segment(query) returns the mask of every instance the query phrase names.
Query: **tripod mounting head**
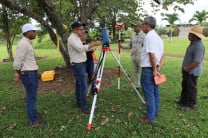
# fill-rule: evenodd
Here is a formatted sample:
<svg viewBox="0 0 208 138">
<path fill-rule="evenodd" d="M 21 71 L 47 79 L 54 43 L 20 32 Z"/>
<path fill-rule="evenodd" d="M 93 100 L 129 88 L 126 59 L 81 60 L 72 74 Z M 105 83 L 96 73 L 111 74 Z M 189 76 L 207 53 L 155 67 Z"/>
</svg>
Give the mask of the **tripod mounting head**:
<svg viewBox="0 0 208 138">
<path fill-rule="evenodd" d="M 102 31 L 102 47 L 104 48 L 109 47 L 109 35 L 108 30 L 104 27 Z"/>
</svg>

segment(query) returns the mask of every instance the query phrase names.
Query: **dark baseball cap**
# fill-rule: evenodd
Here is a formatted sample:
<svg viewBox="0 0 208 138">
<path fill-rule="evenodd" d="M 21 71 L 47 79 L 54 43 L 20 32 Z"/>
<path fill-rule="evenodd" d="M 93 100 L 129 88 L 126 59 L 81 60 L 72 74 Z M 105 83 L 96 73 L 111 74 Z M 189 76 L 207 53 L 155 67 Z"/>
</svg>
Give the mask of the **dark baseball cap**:
<svg viewBox="0 0 208 138">
<path fill-rule="evenodd" d="M 143 25 L 139 22 L 134 22 L 136 23 L 132 23 L 132 26 L 139 26 Z"/>
<path fill-rule="evenodd" d="M 72 30 L 73 29 L 78 28 L 82 26 L 85 26 L 85 24 L 77 21 L 75 23 L 74 21 L 71 25 Z"/>
</svg>

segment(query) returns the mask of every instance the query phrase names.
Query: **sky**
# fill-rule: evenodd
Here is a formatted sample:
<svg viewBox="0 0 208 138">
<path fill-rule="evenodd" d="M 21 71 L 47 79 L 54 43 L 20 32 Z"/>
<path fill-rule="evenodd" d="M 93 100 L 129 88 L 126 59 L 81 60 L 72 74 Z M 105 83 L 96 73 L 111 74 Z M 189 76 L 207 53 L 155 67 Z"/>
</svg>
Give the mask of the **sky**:
<svg viewBox="0 0 208 138">
<path fill-rule="evenodd" d="M 185 6 L 181 6 L 183 7 L 185 12 L 184 13 L 180 12 L 177 12 L 179 16 L 178 16 L 180 20 L 175 22 L 177 24 L 184 24 L 188 23 L 188 22 L 193 16 L 196 11 L 202 11 L 203 9 L 207 11 L 208 11 L 208 0 L 196 0 L 198 1 L 194 2 L 194 5 L 189 4 Z M 156 17 L 158 24 L 158 25 L 162 25 L 163 26 L 168 24 L 168 22 L 161 19 L 164 18 L 160 16 L 160 13 L 155 14 L 157 15 L 151 15 L 155 17 Z M 171 7 L 169 11 L 165 11 L 165 13 L 171 14 L 172 12 L 173 14 L 173 10 L 171 10 Z M 150 11 L 149 9 L 148 13 L 150 16 L 152 12 L 151 11 L 151 7 L 149 7 Z M 161 12 L 164 12 L 164 11 L 161 10 Z M 147 7 L 149 6 L 147 5 L 146 5 Z M 191 22 L 194 23 L 196 22 Z M 161 6 L 160 7 L 161 9 Z"/>
</svg>

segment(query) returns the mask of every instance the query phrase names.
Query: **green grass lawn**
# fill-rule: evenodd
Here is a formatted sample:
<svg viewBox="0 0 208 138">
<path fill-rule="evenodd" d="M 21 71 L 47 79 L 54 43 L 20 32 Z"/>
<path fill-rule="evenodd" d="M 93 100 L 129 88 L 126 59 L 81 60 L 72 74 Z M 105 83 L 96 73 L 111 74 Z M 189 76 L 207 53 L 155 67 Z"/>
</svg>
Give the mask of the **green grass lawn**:
<svg viewBox="0 0 208 138">
<path fill-rule="evenodd" d="M 81 114 L 78 108 L 74 107 L 75 99 L 73 90 L 63 94 L 57 93 L 39 94 L 37 105 L 38 110 L 45 112 L 44 120 L 47 120 L 48 124 L 44 127 L 31 129 L 28 124 L 25 108 L 24 93 L 23 88 L 19 88 L 13 78 L 15 73 L 12 67 L 12 63 L 0 63 L 0 138 L 3 137 L 55 137 L 59 138 L 64 137 L 78 137 L 76 138 L 85 137 L 127 137 L 144 138 L 148 137 L 153 138 L 158 138 L 162 137 L 169 138 L 176 138 L 180 137 L 187 138 L 204 138 L 208 136 L 207 119 L 208 121 L 208 89 L 207 91 L 208 83 L 207 79 L 208 77 L 208 61 L 203 61 L 203 74 L 198 81 L 198 103 L 196 109 L 188 112 L 184 112 L 180 111 L 178 106 L 173 102 L 175 98 L 180 97 L 181 85 L 181 74 L 180 69 L 182 62 L 182 58 L 169 56 L 167 54 L 164 66 L 161 71 L 161 72 L 166 74 L 168 81 L 160 86 L 161 92 L 161 100 L 160 113 L 154 126 L 137 123 L 139 118 L 144 117 L 143 112 L 145 108 L 141 101 L 135 93 L 131 91 L 131 87 L 124 75 L 122 73 L 121 84 L 121 89 L 117 91 L 117 78 L 113 79 L 110 87 L 102 88 L 102 92 L 98 94 L 98 98 L 93 121 L 93 129 L 89 132 L 85 130 L 90 116 Z M 49 58 L 37 61 L 41 70 L 45 70 L 52 69 L 59 65 L 64 65 L 64 61 L 58 58 L 58 53 L 56 49 L 51 49 L 47 50 L 43 49 L 35 49 L 39 56 L 46 56 Z M 164 40 L 165 46 L 165 53 L 175 54 L 183 56 L 186 48 L 188 44 L 188 40 L 174 38 L 172 43 L 169 43 L 168 40 Z M 121 63 L 131 78 L 133 77 L 129 53 L 122 50 L 121 57 Z M 117 65 L 110 54 L 106 58 L 105 68 L 112 68 L 117 69 Z M 1 45 L 0 48 L 0 60 L 6 57 L 5 51 Z M 117 44 L 110 46 L 114 49 L 117 49 Z M 89 103 L 92 103 L 92 98 L 89 98 Z M 207 40 L 205 42 L 206 48 L 208 45 Z M 96 54 L 99 55 L 100 51 L 97 50 Z"/>
</svg>

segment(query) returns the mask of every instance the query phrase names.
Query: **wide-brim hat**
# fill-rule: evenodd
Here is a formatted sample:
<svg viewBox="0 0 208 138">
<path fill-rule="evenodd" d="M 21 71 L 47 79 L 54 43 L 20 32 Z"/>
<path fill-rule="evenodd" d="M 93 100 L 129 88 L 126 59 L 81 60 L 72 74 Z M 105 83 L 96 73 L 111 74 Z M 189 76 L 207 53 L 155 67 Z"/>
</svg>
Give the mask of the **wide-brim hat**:
<svg viewBox="0 0 208 138">
<path fill-rule="evenodd" d="M 201 27 L 202 26 L 196 25 L 190 29 L 189 32 L 190 33 L 191 33 L 202 39 L 206 36 L 203 35 L 203 28 Z"/>
</svg>

